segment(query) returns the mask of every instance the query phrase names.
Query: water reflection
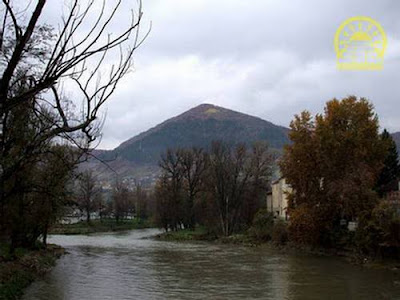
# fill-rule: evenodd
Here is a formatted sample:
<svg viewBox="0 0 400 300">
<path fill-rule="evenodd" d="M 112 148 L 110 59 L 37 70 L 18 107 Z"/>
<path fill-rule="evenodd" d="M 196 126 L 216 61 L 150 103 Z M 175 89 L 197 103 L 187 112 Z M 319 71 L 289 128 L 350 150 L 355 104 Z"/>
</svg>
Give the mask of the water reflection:
<svg viewBox="0 0 400 300">
<path fill-rule="evenodd" d="M 326 257 L 316 257 L 308 256 L 304 259 L 300 256 L 288 257 L 290 268 L 288 273 L 289 293 L 289 299 L 398 299 L 400 296 L 400 287 L 395 284 L 399 275 L 385 270 L 369 270 L 359 266 L 353 266 L 343 261 L 337 259 Z"/>
<path fill-rule="evenodd" d="M 110 234 L 102 234 L 86 236 L 54 236 L 50 240 L 67 248 L 69 254 L 60 259 L 53 271 L 42 280 L 34 283 L 26 292 L 24 299 L 201 299 L 380 299 L 400 298 L 400 289 L 398 275 L 387 271 L 368 270 L 347 264 L 338 259 L 319 257 L 283 255 L 269 249 L 261 248 L 249 248 L 233 245 L 222 245 L 210 243 L 178 243 L 157 241 L 143 238 L 158 233 L 153 229 Z"/>
<path fill-rule="evenodd" d="M 250 249 L 238 247 L 198 244 L 200 245 L 184 245 L 183 249 L 158 249 L 153 252 L 154 267 L 159 277 L 162 288 L 170 298 L 185 298 L 200 299 L 220 297 L 226 299 L 245 297 L 256 298 L 272 298 L 277 299 L 285 293 L 286 284 L 274 276 L 279 273 L 278 269 L 283 269 L 287 267 L 281 259 L 269 259 Z M 271 272 L 271 268 L 275 268 L 276 272 Z"/>
</svg>

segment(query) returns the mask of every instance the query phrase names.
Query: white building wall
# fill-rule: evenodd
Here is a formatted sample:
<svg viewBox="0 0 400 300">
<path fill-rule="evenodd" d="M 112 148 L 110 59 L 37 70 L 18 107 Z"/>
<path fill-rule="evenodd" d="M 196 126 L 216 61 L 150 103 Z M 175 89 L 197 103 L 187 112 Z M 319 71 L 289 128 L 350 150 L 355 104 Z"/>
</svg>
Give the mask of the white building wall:
<svg viewBox="0 0 400 300">
<path fill-rule="evenodd" d="M 272 194 L 270 200 L 270 204 L 267 197 L 267 209 L 272 212 L 274 216 L 282 218 L 287 219 L 288 195 L 292 192 L 292 188 L 287 184 L 285 178 L 282 178 L 272 183 Z"/>
</svg>

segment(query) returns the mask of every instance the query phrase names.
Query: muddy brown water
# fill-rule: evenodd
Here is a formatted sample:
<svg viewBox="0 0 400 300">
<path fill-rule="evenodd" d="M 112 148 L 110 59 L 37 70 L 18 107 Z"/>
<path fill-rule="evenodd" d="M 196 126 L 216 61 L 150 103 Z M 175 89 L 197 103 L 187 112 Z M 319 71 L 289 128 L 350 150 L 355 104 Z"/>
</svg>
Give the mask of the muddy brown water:
<svg viewBox="0 0 400 300">
<path fill-rule="evenodd" d="M 144 229 L 124 232 L 74 236 L 55 235 L 50 237 L 50 242 L 62 245 L 69 252 L 59 260 L 55 268 L 41 280 L 34 282 L 26 291 L 23 299 L 38 300 L 126 299 L 292 299 L 400 299 L 400 274 L 386 270 L 374 270 L 352 265 L 334 257 L 317 257 L 309 255 L 283 254 L 276 250 L 263 247 L 248 247 L 200 242 L 166 242 L 147 238 L 159 233 L 158 229 Z"/>
</svg>

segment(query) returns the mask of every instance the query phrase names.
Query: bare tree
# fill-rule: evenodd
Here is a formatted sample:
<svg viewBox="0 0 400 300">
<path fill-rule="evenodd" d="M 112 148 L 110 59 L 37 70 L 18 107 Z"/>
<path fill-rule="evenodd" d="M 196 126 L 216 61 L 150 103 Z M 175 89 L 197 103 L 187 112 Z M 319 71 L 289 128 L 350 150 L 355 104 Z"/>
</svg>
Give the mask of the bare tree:
<svg viewBox="0 0 400 300">
<path fill-rule="evenodd" d="M 264 202 L 268 184 L 271 175 L 272 157 L 269 153 L 266 145 L 261 143 L 254 144 L 250 152 L 245 144 L 239 144 L 234 147 L 220 141 L 212 142 L 210 154 L 198 148 L 169 150 L 162 157 L 160 164 L 162 174 L 157 182 L 155 189 L 157 204 L 157 210 L 158 224 L 166 229 L 178 230 L 182 224 L 187 228 L 194 229 L 197 222 L 205 224 L 213 231 L 217 225 L 217 230 L 225 235 L 230 235 L 241 226 L 249 226 L 255 214 Z"/>
<path fill-rule="evenodd" d="M 174 220 L 173 213 L 173 200 L 171 197 L 171 185 L 169 180 L 164 173 L 157 181 L 155 187 L 155 192 L 154 194 L 156 202 L 155 213 L 155 220 L 158 226 L 162 228 L 167 232 L 171 227 L 172 229 L 171 223 L 172 224 Z"/>
<path fill-rule="evenodd" d="M 134 212 L 134 206 L 132 194 L 126 185 L 120 181 L 117 181 L 113 189 L 112 198 L 113 210 L 114 216 L 117 222 L 128 217 L 128 216 Z"/>
<path fill-rule="evenodd" d="M 160 179 L 160 184 L 158 188 L 157 196 L 159 205 L 158 206 L 159 215 L 168 215 L 169 225 L 171 229 L 176 231 L 181 227 L 183 220 L 183 211 L 182 207 L 183 195 L 183 177 L 182 158 L 177 150 L 168 149 L 166 153 L 162 155 L 161 160 L 159 164 L 163 174 Z"/>
<path fill-rule="evenodd" d="M 181 158 L 181 165 L 184 181 L 185 200 L 184 207 L 184 225 L 189 228 L 194 229 L 196 224 L 194 207 L 195 201 L 197 196 L 201 190 L 202 186 L 203 175 L 207 167 L 207 155 L 202 149 L 196 148 L 190 149 L 182 149 L 178 151 L 178 154 Z"/>
<path fill-rule="evenodd" d="M 239 209 L 241 204 L 240 197 L 243 192 L 247 182 L 249 175 L 244 172 L 244 163 L 246 151 L 244 145 L 241 145 L 236 148 L 234 154 L 229 146 L 221 142 L 217 141 L 218 142 L 213 142 L 210 157 L 210 164 L 209 183 L 210 191 L 213 196 L 218 214 L 222 233 L 227 236 L 233 232 L 236 218 L 239 214 Z"/>
<path fill-rule="evenodd" d="M 248 166 L 251 175 L 249 184 L 248 185 L 248 191 L 241 211 L 241 217 L 246 225 L 250 226 L 253 222 L 254 217 L 257 212 L 265 203 L 265 201 L 270 184 L 269 184 L 272 175 L 275 156 L 269 152 L 267 144 L 262 142 L 257 142 L 252 145 L 250 154 L 249 152 L 250 159 L 250 163 Z"/>
<path fill-rule="evenodd" d="M 87 23 L 89 16 L 93 18 L 94 7 L 98 1 L 89 1 L 86 7 L 81 7 L 81 1 L 76 0 L 72 1 L 69 13 L 64 17 L 59 31 L 55 36 L 48 33 L 49 27 L 38 25 L 38 21 L 46 2 L 45 0 L 38 1 L 27 24 L 20 24 L 17 13 L 9 0 L 3 0 L 4 8 L 0 44 L 3 66 L 3 73 L 0 83 L 0 117 L 2 128 L 0 144 L 2 153 L 7 149 L 7 119 L 12 109 L 19 105 L 27 105 L 28 101 L 33 101 L 32 108 L 38 118 L 49 124 L 34 140 L 31 148 L 57 136 L 77 142 L 75 133 L 79 131 L 84 134 L 86 143 L 92 141 L 98 136 L 99 122 L 95 125 L 95 121 L 99 116 L 99 111 L 102 106 L 111 96 L 120 80 L 129 70 L 131 66 L 133 53 L 144 39 L 139 39 L 139 27 L 142 16 L 141 4 L 139 1 L 138 13 L 132 15 L 130 24 L 122 31 L 113 35 L 107 32 L 111 23 L 120 9 L 127 9 L 121 7 L 122 0 L 117 1 L 114 7 L 106 15 L 106 1 L 102 0 L 93 26 L 86 34 L 78 39 L 77 32 Z M 60 88 L 67 80 L 77 86 L 75 90 L 80 91 L 82 112 L 80 117 L 72 117 L 66 100 Z M 119 62 L 108 69 L 109 74 L 106 78 L 100 74 L 106 70 L 103 65 L 105 58 L 119 53 Z M 40 61 L 41 67 L 27 68 L 25 62 L 36 58 Z M 33 39 L 47 34 L 53 41 L 43 41 L 37 46 L 33 46 L 38 42 Z M 43 110 L 51 111 L 51 116 L 44 114 Z M 24 89 L 16 89 L 20 84 L 24 84 Z"/>
<path fill-rule="evenodd" d="M 140 38 L 139 29 L 142 18 L 141 0 L 139 0 L 136 13 L 132 12 L 130 21 L 119 33 L 110 27 L 118 19 L 118 13 L 129 10 L 121 0 L 114 1 L 110 9 L 110 1 L 89 0 L 84 4 L 78 0 L 71 0 L 68 12 L 64 15 L 56 32 L 47 24 L 40 24 L 39 19 L 47 2 L 46 0 L 30 1 L 27 9 L 17 9 L 21 5 L 21 1 L 2 0 L 0 11 L 0 70 L 2 74 L 0 81 L 0 205 L 3 219 L 6 205 L 24 197 L 23 189 L 16 189 L 13 181 L 22 182 L 28 179 L 23 174 L 47 149 L 44 145 L 64 140 L 86 151 L 98 137 L 101 128 L 100 109 L 111 96 L 122 78 L 130 71 L 134 51 L 139 47 L 148 33 Z M 29 128 L 30 136 L 20 137 L 21 143 L 15 143 L 15 127 Z M 63 89 L 75 84 L 73 99 L 66 99 Z M 107 58 L 117 58 L 116 62 L 111 67 L 104 63 Z M 29 117 L 30 123 L 23 124 L 24 118 L 21 111 Z M 77 112 L 73 110 L 73 105 L 80 108 Z"/>
<path fill-rule="evenodd" d="M 85 171 L 79 175 L 78 180 L 78 191 L 76 197 L 76 201 L 80 210 L 85 213 L 87 223 L 90 223 L 91 214 L 97 210 L 99 206 L 99 198 L 100 190 L 97 185 L 97 181 L 92 171 Z"/>
<path fill-rule="evenodd" d="M 236 231 L 240 221 L 247 223 L 249 218 L 252 220 L 257 209 L 251 208 L 254 204 L 248 201 L 254 201 L 253 196 L 259 197 L 260 191 L 264 185 L 266 186 L 271 174 L 271 160 L 266 147 L 262 147 L 258 145 L 253 146 L 253 151 L 249 152 L 244 144 L 240 144 L 233 148 L 223 142 L 217 141 L 212 144 L 210 156 L 210 165 L 207 176 L 207 182 L 208 190 L 214 203 L 219 219 L 220 229 L 224 235 L 229 235 Z M 244 210 L 251 210 L 251 215 L 243 218 Z"/>
<path fill-rule="evenodd" d="M 133 196 L 135 211 L 136 218 L 140 221 L 144 219 L 148 218 L 148 206 L 147 208 L 148 200 L 148 196 L 147 192 L 143 188 L 141 184 L 137 182 L 135 182 L 135 188 Z"/>
</svg>

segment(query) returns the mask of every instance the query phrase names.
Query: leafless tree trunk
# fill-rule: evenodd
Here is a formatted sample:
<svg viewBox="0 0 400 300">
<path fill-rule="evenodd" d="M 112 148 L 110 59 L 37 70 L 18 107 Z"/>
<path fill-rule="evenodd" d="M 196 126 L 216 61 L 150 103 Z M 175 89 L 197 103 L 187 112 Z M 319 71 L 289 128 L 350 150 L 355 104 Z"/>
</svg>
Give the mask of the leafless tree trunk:
<svg viewBox="0 0 400 300">
<path fill-rule="evenodd" d="M 194 229 L 196 224 L 194 209 L 194 205 L 197 194 L 201 191 L 202 185 L 203 176 L 205 171 L 207 167 L 207 156 L 202 149 L 194 148 L 190 149 L 183 149 L 178 151 L 178 155 L 181 157 L 181 161 L 183 176 L 185 182 L 184 186 L 185 192 L 185 197 L 184 212 L 185 216 L 184 220 L 185 226 L 189 228 Z"/>
<path fill-rule="evenodd" d="M 220 222 L 220 226 L 224 235 L 231 235 L 236 229 L 239 224 L 239 220 L 243 220 L 243 211 L 246 206 L 250 206 L 248 201 L 252 201 L 252 196 L 256 196 L 260 191 L 262 184 L 266 186 L 270 176 L 272 162 L 266 148 L 259 146 L 254 146 L 251 153 L 248 151 L 246 146 L 242 144 L 237 145 L 234 149 L 221 142 L 218 141 L 213 143 L 210 155 L 210 166 L 207 181 L 207 185 L 214 201 Z M 256 211 L 254 209 L 250 218 L 252 219 Z M 257 193 L 252 193 L 257 186 Z"/>
<path fill-rule="evenodd" d="M 92 171 L 86 171 L 79 175 L 78 182 L 78 193 L 76 197 L 77 204 L 81 211 L 85 213 L 87 223 L 91 223 L 90 222 L 91 213 L 96 212 L 99 205 L 97 202 L 98 198 L 98 194 L 100 193 L 99 187 L 97 185 L 96 178 Z"/>
<path fill-rule="evenodd" d="M 113 210 L 114 216 L 117 222 L 118 222 L 122 219 L 126 218 L 130 212 L 134 209 L 133 197 L 131 192 L 125 184 L 119 181 L 117 181 L 114 187 L 112 195 Z"/>
<path fill-rule="evenodd" d="M 164 196 L 167 198 L 168 208 L 169 213 L 171 222 L 170 223 L 171 229 L 176 231 L 180 228 L 183 220 L 182 209 L 182 202 L 183 178 L 182 157 L 178 153 L 178 151 L 174 151 L 169 148 L 164 156 L 163 154 L 159 165 L 161 168 L 164 175 L 164 179 L 166 180 L 166 192 Z"/>
<path fill-rule="evenodd" d="M 27 9 L 19 10 L 22 1 L 2 0 L 0 14 L 0 71 L 2 75 L 0 82 L 0 204 L 4 213 L 4 206 L 9 205 L 14 197 L 13 181 L 26 179 L 14 177 L 34 162 L 40 160 L 46 144 L 64 141 L 86 151 L 100 135 L 101 124 L 100 110 L 106 101 L 110 99 L 118 84 L 131 68 L 134 51 L 141 45 L 148 32 L 141 37 L 138 32 L 143 14 L 140 0 L 135 14 L 132 9 L 131 18 L 124 28 L 118 32 L 111 28 L 113 21 L 123 22 L 125 18 L 118 19 L 118 14 L 122 11 L 129 11 L 129 7 L 123 6 L 123 0 L 116 0 L 110 9 L 110 2 L 105 0 L 88 0 L 85 6 L 80 0 L 71 0 L 68 12 L 63 17 L 56 33 L 47 25 L 41 24 L 39 21 L 47 0 L 30 1 Z M 34 129 L 28 139 L 22 144 L 16 144 L 13 129 L 19 116 L 18 111 L 26 108 Z M 75 85 L 73 99 L 66 99 L 63 89 L 71 84 Z M 110 67 L 104 61 L 110 57 L 118 61 Z M 79 107 L 81 111 L 73 111 L 73 105 Z"/>
</svg>

